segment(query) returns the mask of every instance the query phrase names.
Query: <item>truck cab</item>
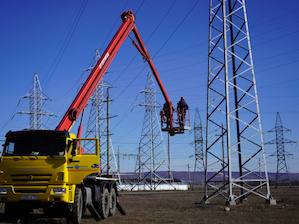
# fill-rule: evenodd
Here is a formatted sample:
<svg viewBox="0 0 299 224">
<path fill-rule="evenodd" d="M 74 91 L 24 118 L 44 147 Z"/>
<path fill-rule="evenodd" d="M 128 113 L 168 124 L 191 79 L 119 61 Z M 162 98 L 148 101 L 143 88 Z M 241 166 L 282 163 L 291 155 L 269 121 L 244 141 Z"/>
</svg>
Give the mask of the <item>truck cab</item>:
<svg viewBox="0 0 299 224">
<path fill-rule="evenodd" d="M 27 210 L 27 214 L 35 208 L 39 208 L 41 204 L 45 211 L 49 208 L 53 207 L 60 208 L 67 208 L 77 203 L 76 201 L 76 190 L 81 187 L 82 199 L 82 210 L 91 204 L 86 204 L 87 199 L 84 192 L 89 183 L 99 178 L 100 170 L 99 163 L 100 159 L 99 144 L 99 138 L 79 139 L 67 131 L 33 130 L 23 131 L 7 132 L 0 167 L 0 201 L 5 203 L 5 210 L 6 216 L 10 219 L 14 218 L 14 211 L 18 206 L 22 206 L 22 210 Z M 92 143 L 94 147 L 88 147 L 90 151 L 84 151 L 84 145 Z M 109 186 L 107 191 L 111 191 L 111 187 L 116 188 L 116 186 Z M 115 179 L 111 180 L 115 183 Z M 99 190 L 103 191 L 103 187 Z"/>
</svg>

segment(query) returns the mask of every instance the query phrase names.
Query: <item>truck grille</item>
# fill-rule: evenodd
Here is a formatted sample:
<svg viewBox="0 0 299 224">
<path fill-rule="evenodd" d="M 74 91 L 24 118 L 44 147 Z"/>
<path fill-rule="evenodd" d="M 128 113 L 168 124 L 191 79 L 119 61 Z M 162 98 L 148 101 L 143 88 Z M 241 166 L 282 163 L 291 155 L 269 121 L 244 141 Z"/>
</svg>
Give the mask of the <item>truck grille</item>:
<svg viewBox="0 0 299 224">
<path fill-rule="evenodd" d="M 14 192 L 17 193 L 22 194 L 27 193 L 31 194 L 40 193 L 44 193 L 46 192 L 46 188 L 42 189 L 28 189 L 30 190 L 26 189 L 22 189 L 14 188 Z"/>
<path fill-rule="evenodd" d="M 23 182 L 40 183 L 48 183 L 51 179 L 52 175 L 51 174 L 47 174 L 37 175 L 39 174 L 30 175 L 26 174 L 28 175 L 11 175 L 11 178 L 13 182 L 20 182 L 25 183 Z"/>
</svg>

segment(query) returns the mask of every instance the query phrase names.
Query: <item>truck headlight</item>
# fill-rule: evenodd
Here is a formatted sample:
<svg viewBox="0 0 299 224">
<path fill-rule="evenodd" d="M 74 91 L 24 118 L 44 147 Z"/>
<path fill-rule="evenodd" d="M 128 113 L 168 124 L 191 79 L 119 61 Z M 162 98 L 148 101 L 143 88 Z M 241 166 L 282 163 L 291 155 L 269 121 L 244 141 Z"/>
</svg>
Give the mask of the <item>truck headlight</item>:
<svg viewBox="0 0 299 224">
<path fill-rule="evenodd" d="M 6 195 L 7 193 L 7 188 L 0 188 L 0 195 Z"/>
<path fill-rule="evenodd" d="M 53 193 L 56 194 L 65 194 L 66 192 L 66 188 L 53 188 Z"/>
</svg>

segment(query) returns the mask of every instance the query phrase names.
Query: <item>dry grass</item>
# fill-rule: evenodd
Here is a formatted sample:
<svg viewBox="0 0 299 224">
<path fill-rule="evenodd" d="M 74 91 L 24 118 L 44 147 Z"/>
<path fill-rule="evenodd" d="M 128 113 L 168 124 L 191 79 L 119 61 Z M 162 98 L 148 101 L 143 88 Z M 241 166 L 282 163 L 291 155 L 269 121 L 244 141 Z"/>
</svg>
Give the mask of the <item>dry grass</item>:
<svg viewBox="0 0 299 224">
<path fill-rule="evenodd" d="M 199 203 L 204 195 L 202 189 L 191 191 L 157 192 L 120 192 L 120 201 L 127 214 L 126 216 L 122 216 L 118 211 L 116 215 L 105 220 L 101 220 L 100 223 L 130 223 L 134 224 L 145 223 L 204 223 L 208 224 L 233 223 L 295 223 L 299 223 L 299 187 L 287 188 L 289 187 L 280 187 L 277 189 L 272 189 L 271 193 L 277 201 L 277 205 L 274 206 L 266 204 L 264 199 L 253 196 L 249 196 L 247 202 L 234 206 L 230 206 L 230 211 L 225 211 L 224 201 L 220 197 L 212 201 L 210 205 L 202 205 Z M 30 223 L 64 223 L 64 220 L 54 220 L 36 219 Z M 93 224 L 98 223 L 89 216 L 85 216 L 81 223 L 84 224 Z M 0 222 L 3 221 L 3 213 L 0 218 Z"/>
</svg>

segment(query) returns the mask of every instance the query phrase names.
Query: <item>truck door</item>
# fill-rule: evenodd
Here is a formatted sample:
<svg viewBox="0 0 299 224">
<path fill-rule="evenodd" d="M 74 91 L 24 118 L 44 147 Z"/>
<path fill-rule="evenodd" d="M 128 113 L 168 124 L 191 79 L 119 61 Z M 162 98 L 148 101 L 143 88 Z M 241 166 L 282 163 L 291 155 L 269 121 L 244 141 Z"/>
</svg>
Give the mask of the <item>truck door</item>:
<svg viewBox="0 0 299 224">
<path fill-rule="evenodd" d="M 70 144 L 69 157 L 67 167 L 69 179 L 69 183 L 77 184 L 81 183 L 85 177 L 91 174 L 100 172 L 100 166 L 99 139 L 74 139 Z M 88 147 L 88 149 L 83 147 Z"/>
</svg>

